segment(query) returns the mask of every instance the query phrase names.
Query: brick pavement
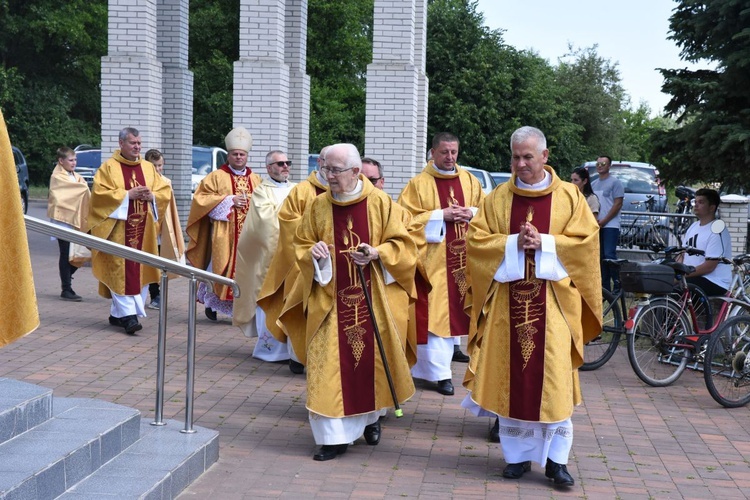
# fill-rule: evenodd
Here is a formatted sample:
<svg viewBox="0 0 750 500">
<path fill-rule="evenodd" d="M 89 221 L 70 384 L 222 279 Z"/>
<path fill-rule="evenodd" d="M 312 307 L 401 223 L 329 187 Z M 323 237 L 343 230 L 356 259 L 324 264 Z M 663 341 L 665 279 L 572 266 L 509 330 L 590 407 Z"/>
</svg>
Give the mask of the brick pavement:
<svg viewBox="0 0 750 500">
<path fill-rule="evenodd" d="M 404 418 L 389 417 L 384 421 L 382 443 L 372 448 L 359 439 L 346 454 L 330 462 L 314 462 L 311 458 L 316 448 L 306 419 L 304 377 L 292 375 L 285 365 L 261 362 L 250 357 L 254 340 L 246 339 L 227 319 L 215 324 L 200 316 L 197 325 L 195 424 L 220 431 L 221 449 L 219 462 L 181 495 L 179 499 L 332 498 L 646 498 L 745 499 L 750 491 L 750 438 L 747 431 L 750 408 L 724 409 L 713 401 L 704 387 L 701 374 L 687 371 L 676 384 L 667 388 L 645 387 L 631 371 L 623 345 L 609 363 L 597 371 L 580 373 L 585 403 L 574 412 L 575 442 L 569 468 L 577 483 L 570 491 L 553 490 L 537 464 L 520 482 L 500 477 L 504 464 L 500 448 L 485 441 L 491 421 L 466 414 L 459 404 L 465 392 L 460 386 L 465 364 L 453 364 L 457 396 L 445 397 L 434 392 L 427 383 L 417 383 L 417 395 L 403 406 Z M 10 377 L 52 388 L 57 396 L 93 397 L 138 408 L 146 416 L 154 416 L 157 315 L 144 319 L 144 329 L 134 338 L 107 324 L 109 302 L 96 296 L 96 285 L 87 267 L 75 275 L 74 288 L 85 300 L 79 303 L 60 302 L 56 244 L 32 235 L 32 259 L 42 324 L 36 332 L 0 350 L 0 377 Z M 165 418 L 184 419 L 187 312 L 187 283 L 183 278 L 170 283 Z"/>
</svg>

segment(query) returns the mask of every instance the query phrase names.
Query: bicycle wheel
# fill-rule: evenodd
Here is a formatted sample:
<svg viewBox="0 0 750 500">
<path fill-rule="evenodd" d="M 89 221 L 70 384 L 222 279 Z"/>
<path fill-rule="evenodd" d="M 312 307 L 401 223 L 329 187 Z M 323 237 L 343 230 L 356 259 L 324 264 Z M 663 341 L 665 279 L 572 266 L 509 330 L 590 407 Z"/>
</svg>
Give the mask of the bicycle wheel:
<svg viewBox="0 0 750 500">
<path fill-rule="evenodd" d="M 622 314 L 616 296 L 604 288 L 602 291 L 603 309 L 603 316 L 602 331 L 599 336 L 588 343 L 584 346 L 584 362 L 579 370 L 586 371 L 594 370 L 605 364 L 614 354 L 619 343 L 623 326 Z"/>
<path fill-rule="evenodd" d="M 704 378 L 708 391 L 715 401 L 728 408 L 734 408 L 743 406 L 750 402 L 750 350 L 750 316 L 743 315 L 732 318 L 724 322 L 717 331 L 712 334 L 707 344 L 704 363 Z"/>
<path fill-rule="evenodd" d="M 670 385 L 679 378 L 687 365 L 689 354 L 688 348 L 677 344 L 684 335 L 691 333 L 690 323 L 671 299 L 665 299 L 652 300 L 639 314 L 635 321 L 632 334 L 628 335 L 628 354 L 631 365 L 640 379 L 649 385 L 657 387 Z"/>
</svg>

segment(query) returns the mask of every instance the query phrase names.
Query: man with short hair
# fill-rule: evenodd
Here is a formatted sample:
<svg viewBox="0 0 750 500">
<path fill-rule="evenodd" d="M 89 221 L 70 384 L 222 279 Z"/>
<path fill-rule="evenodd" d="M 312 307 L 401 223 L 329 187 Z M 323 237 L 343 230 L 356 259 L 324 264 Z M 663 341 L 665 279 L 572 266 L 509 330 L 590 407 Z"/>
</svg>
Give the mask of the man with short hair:
<svg viewBox="0 0 750 500">
<path fill-rule="evenodd" d="M 252 356 L 265 361 L 274 362 L 289 360 L 290 356 L 287 344 L 277 341 L 266 326 L 266 316 L 261 307 L 256 307 L 256 300 L 268 270 L 271 259 L 276 250 L 279 239 L 278 213 L 284 201 L 296 184 L 288 180 L 291 164 L 284 152 L 279 150 L 272 150 L 265 157 L 265 164 L 268 175 L 256 189 L 253 194 L 245 225 L 238 242 L 237 263 L 235 279 L 241 290 L 241 296 L 234 299 L 233 324 L 239 327 L 247 337 L 258 337 Z"/>
<path fill-rule="evenodd" d="M 600 202 L 600 210 L 598 214 L 600 245 L 601 274 L 603 287 L 609 290 L 620 290 L 619 275 L 615 272 L 611 272 L 610 267 L 604 264 L 604 259 L 617 259 L 616 251 L 620 232 L 620 212 L 623 206 L 624 194 L 624 189 L 621 182 L 614 176 L 610 172 L 612 161 L 609 156 L 603 155 L 597 158 L 596 169 L 599 176 L 591 184 L 593 190 Z"/>
<path fill-rule="evenodd" d="M 322 171 L 329 146 L 325 146 L 317 159 L 318 169 L 310 173 L 307 178 L 293 187 L 278 212 L 279 233 L 278 242 L 257 300 L 257 304 L 263 311 L 266 316 L 266 327 L 276 340 L 288 346 L 290 357 L 289 363 L 290 371 L 295 374 L 304 374 L 304 366 L 298 359 L 288 338 L 287 334 L 278 322 L 299 273 L 293 242 L 296 230 L 306 210 L 315 198 L 327 190 L 328 182 Z"/>
<path fill-rule="evenodd" d="M 584 197 L 577 187 L 561 180 L 546 162 L 549 154 L 543 132 L 533 127 L 520 127 L 511 137 L 513 174 L 510 180 L 494 189 L 485 199 L 470 225 L 467 237 L 468 269 L 472 284 L 467 301 L 471 315 L 469 341 L 470 361 L 463 384 L 470 392 L 461 404 L 478 416 L 498 416 L 502 451 L 507 465 L 502 473 L 505 478 L 517 479 L 530 469 L 532 460 L 545 467 L 545 474 L 557 486 L 572 486 L 574 481 L 566 466 L 573 441 L 572 411 L 582 401 L 577 369 L 583 364 L 583 345 L 601 332 L 602 305 L 599 266 L 589 257 L 598 253 L 597 223 Z"/>
<path fill-rule="evenodd" d="M 364 294 L 369 293 L 398 402 L 408 400 L 415 393 L 405 352 L 409 302 L 413 301 L 416 249 L 390 196 L 377 189 L 361 175 L 361 162 L 357 148 L 350 144 L 337 144 L 330 147 L 326 155 L 324 169 L 330 188 L 326 193 L 316 197 L 306 211 L 295 235 L 294 244 L 300 273 L 292 294 L 301 296 L 301 306 L 286 311 L 280 319 L 292 337 L 296 352 L 305 363 L 307 370 L 307 407 L 316 444 L 322 446 L 312 458 L 319 461 L 330 460 L 345 452 L 349 444 L 363 435 L 369 445 L 378 445 L 381 433 L 379 418 L 382 410 L 394 405 L 375 337 L 375 330 Z"/>
<path fill-rule="evenodd" d="M 195 191 L 187 223 L 186 231 L 190 239 L 185 256 L 192 266 L 209 271 L 231 279 L 235 277 L 237 243 L 246 220 L 251 196 L 262 179 L 247 166 L 248 154 L 252 147 L 252 135 L 243 127 L 236 127 L 225 138 L 228 153 L 227 163 L 206 176 Z M 217 321 L 217 311 L 232 317 L 234 293 L 230 287 L 218 284 L 209 286 L 202 282 L 198 286 L 198 300 L 204 304 L 206 317 L 212 321 Z"/>
<path fill-rule="evenodd" d="M 157 220 L 166 212 L 171 196 L 171 189 L 150 162 L 141 159 L 140 154 L 142 141 L 138 129 L 127 127 L 121 130 L 118 138 L 120 148 L 115 150 L 113 156 L 102 164 L 94 176 L 89 227 L 92 235 L 157 255 Z M 92 273 L 99 281 L 99 295 L 112 299 L 109 321 L 111 325 L 123 327 L 127 334 L 133 334 L 143 328 L 136 317 L 146 317 L 145 304 L 149 284 L 159 280 L 159 269 L 98 251 L 92 249 Z"/>
<path fill-rule="evenodd" d="M 421 173 L 411 179 L 401 192 L 398 203 L 412 213 L 415 228 L 423 234 L 414 236 L 416 240 L 426 239 L 425 249 L 420 251 L 420 260 L 424 265 L 431 288 L 428 299 L 428 338 L 418 338 L 417 362 L 412 369 L 412 375 L 417 378 L 437 382 L 437 391 L 444 395 L 453 395 L 451 363 L 455 349 L 454 337 L 467 336 L 469 316 L 464 312 L 464 300 L 469 284 L 465 273 L 466 267 L 465 236 L 468 225 L 484 197 L 480 183 L 476 177 L 458 165 L 459 139 L 452 134 L 444 132 L 434 135 L 431 152 L 432 157 Z"/>
<path fill-rule="evenodd" d="M 732 259 L 731 238 L 730 233 L 726 227 L 719 233 L 715 234 L 711 226 L 716 219 L 716 213 L 721 202 L 720 195 L 714 189 L 703 188 L 696 190 L 694 202 L 694 213 L 697 219 L 687 230 L 683 239 L 685 246 L 697 248 L 704 251 L 705 255 L 697 255 L 683 254 L 681 261 L 687 265 L 694 266 L 696 270 L 686 276 L 687 282 L 699 286 L 708 296 L 721 296 L 725 295 L 731 283 L 732 275 L 732 266 L 710 258 L 724 257 L 728 259 Z"/>
<path fill-rule="evenodd" d="M 75 172 L 76 164 L 76 152 L 68 147 L 62 147 L 57 150 L 57 158 L 58 162 L 51 175 L 48 196 L 48 216 L 53 223 L 72 229 L 83 231 L 87 231 L 91 194 L 85 179 Z M 58 266 L 62 289 L 61 300 L 80 302 L 83 298 L 72 289 L 72 276 L 79 268 L 70 263 L 69 257 L 70 251 L 70 242 L 58 239 L 58 244 L 60 253 Z"/>
<path fill-rule="evenodd" d="M 383 169 L 381 165 L 378 161 L 368 157 L 364 157 L 361 159 L 362 167 L 362 173 L 377 189 L 383 190 L 385 181 Z"/>
</svg>

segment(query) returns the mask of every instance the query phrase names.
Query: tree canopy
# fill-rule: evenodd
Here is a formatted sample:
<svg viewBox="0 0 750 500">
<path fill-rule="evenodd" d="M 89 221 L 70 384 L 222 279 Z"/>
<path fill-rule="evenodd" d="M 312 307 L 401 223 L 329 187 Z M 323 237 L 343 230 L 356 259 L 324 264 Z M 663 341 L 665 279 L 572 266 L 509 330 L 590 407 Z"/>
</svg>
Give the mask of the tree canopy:
<svg viewBox="0 0 750 500">
<path fill-rule="evenodd" d="M 670 19 L 671 38 L 681 49 L 681 56 L 686 62 L 710 62 L 715 69 L 661 69 L 665 80 L 663 91 L 673 95 L 666 108 L 669 115 L 676 118 L 677 127 L 655 132 L 654 156 L 662 171 L 672 178 L 690 182 L 728 181 L 750 186 L 750 90 L 750 9 L 746 0 L 680 0 Z"/>
</svg>

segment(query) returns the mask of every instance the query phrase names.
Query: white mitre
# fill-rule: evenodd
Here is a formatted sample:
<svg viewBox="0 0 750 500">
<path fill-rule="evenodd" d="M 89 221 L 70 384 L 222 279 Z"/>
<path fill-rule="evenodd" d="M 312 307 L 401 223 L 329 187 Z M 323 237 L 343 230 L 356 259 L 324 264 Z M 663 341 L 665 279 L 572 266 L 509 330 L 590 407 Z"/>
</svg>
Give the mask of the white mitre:
<svg viewBox="0 0 750 500">
<path fill-rule="evenodd" d="M 226 136 L 225 143 L 228 151 L 237 150 L 242 150 L 248 153 L 252 148 L 252 144 L 253 140 L 251 134 L 243 127 L 236 127 Z"/>
</svg>

